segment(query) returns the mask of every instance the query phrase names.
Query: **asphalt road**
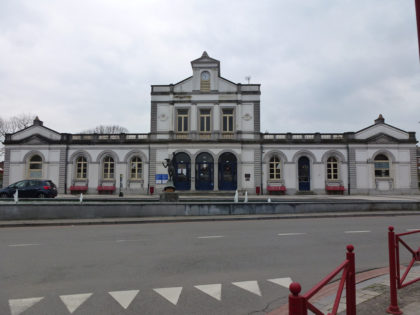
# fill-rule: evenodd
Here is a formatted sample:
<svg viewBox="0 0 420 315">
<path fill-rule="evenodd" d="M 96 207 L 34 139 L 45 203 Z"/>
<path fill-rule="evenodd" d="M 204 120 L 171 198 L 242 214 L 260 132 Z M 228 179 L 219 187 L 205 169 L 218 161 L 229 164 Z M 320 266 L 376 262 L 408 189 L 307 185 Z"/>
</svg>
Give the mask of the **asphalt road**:
<svg viewBox="0 0 420 315">
<path fill-rule="evenodd" d="M 351 244 L 355 246 L 357 272 L 387 266 L 387 226 L 394 225 L 397 232 L 420 228 L 420 216 L 274 220 L 137 224 L 90 226 L 22 227 L 0 229 L 0 314 L 24 315 L 35 314 L 227 314 L 262 314 L 287 302 L 288 291 L 286 287 L 290 278 L 301 283 L 304 292 L 308 290 L 345 259 L 346 245 Z M 414 235 L 407 239 L 416 249 L 420 242 L 420 236 Z"/>
</svg>

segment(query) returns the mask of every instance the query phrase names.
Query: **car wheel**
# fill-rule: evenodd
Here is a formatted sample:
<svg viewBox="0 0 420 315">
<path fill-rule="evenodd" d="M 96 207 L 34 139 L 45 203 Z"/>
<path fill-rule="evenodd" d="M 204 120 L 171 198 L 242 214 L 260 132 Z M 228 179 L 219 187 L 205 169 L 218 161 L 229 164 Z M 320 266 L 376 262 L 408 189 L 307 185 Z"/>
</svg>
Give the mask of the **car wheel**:
<svg viewBox="0 0 420 315">
<path fill-rule="evenodd" d="M 38 198 L 46 198 L 46 195 L 43 193 L 39 193 L 38 196 Z"/>
<path fill-rule="evenodd" d="M 0 198 L 8 198 L 8 195 L 5 193 L 1 193 L 0 196 Z"/>
</svg>

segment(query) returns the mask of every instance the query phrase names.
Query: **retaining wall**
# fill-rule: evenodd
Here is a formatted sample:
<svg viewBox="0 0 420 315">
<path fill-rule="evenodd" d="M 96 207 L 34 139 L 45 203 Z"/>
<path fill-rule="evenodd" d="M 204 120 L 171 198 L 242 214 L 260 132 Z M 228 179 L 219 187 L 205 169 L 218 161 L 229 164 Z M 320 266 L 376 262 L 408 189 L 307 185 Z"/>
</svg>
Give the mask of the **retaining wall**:
<svg viewBox="0 0 420 315">
<path fill-rule="evenodd" d="M 123 218 L 146 217 L 185 216 L 197 216 L 259 214 L 294 214 L 331 212 L 390 211 L 407 210 L 420 211 L 420 202 L 400 201 L 345 201 L 323 202 L 262 202 L 242 203 L 222 202 L 218 203 L 188 202 L 169 203 L 157 202 L 89 202 L 80 204 L 73 202 L 62 203 L 58 202 L 40 202 L 22 203 L 0 202 L 0 220 L 22 220 L 45 219 L 79 219 L 102 218 Z"/>
</svg>

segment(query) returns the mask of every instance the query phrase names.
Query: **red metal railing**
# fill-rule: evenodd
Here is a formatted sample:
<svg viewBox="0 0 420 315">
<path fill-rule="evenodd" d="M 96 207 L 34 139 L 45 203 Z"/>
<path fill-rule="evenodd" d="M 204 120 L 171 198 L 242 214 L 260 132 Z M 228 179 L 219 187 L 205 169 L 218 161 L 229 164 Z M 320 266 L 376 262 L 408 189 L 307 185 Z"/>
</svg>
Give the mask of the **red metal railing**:
<svg viewBox="0 0 420 315">
<path fill-rule="evenodd" d="M 404 233 L 395 234 L 393 226 L 390 225 L 388 234 L 389 256 L 389 260 L 390 288 L 390 295 L 391 301 L 390 305 L 387 310 L 387 312 L 392 314 L 399 315 L 403 312 L 398 308 L 397 293 L 397 289 L 400 289 L 420 280 L 420 277 L 410 281 L 404 283 L 409 272 L 416 261 L 420 261 L 420 248 L 416 250 L 412 249 L 401 237 L 407 235 L 413 234 L 420 233 L 420 230 L 412 231 Z M 400 242 L 412 255 L 412 257 L 409 263 L 404 272 L 402 278 L 400 272 L 401 267 L 400 262 L 399 246 Z"/>
<path fill-rule="evenodd" d="M 354 248 L 353 245 L 348 245 L 347 248 L 346 260 L 326 277 L 304 295 L 299 295 L 301 288 L 300 283 L 292 283 L 289 288 L 291 293 L 289 296 L 289 315 L 308 315 L 308 309 L 317 315 L 325 315 L 322 312 L 309 302 L 309 299 L 313 297 L 317 293 L 337 275 L 341 270 L 343 271 L 332 311 L 329 315 L 336 315 L 338 310 L 339 304 L 344 287 L 344 283 L 346 286 L 346 305 L 347 315 L 356 315 L 355 264 L 355 255 L 353 252 Z"/>
</svg>

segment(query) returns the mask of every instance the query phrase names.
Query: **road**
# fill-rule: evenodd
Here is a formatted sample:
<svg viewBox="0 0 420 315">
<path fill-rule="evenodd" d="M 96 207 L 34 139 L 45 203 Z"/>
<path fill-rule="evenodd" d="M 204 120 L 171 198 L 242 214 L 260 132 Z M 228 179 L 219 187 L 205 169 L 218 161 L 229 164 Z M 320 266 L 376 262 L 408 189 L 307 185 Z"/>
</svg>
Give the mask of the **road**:
<svg viewBox="0 0 420 315">
<path fill-rule="evenodd" d="M 300 282 L 304 291 L 308 290 L 345 259 L 345 246 L 352 243 L 355 247 L 356 269 L 360 271 L 387 266 L 387 226 L 394 225 L 397 232 L 420 228 L 420 216 L 414 216 L 268 220 L 137 224 L 90 226 L 32 227 L 0 228 L 0 314 L 24 315 L 37 314 L 256 314 L 262 314 L 287 302 L 289 279 Z M 413 235 L 407 241 L 420 243 L 420 236 Z"/>
</svg>

